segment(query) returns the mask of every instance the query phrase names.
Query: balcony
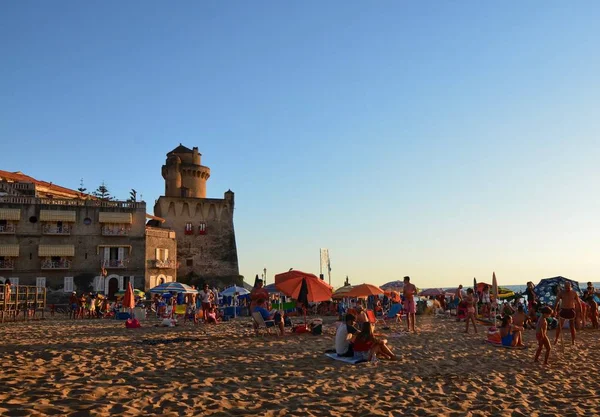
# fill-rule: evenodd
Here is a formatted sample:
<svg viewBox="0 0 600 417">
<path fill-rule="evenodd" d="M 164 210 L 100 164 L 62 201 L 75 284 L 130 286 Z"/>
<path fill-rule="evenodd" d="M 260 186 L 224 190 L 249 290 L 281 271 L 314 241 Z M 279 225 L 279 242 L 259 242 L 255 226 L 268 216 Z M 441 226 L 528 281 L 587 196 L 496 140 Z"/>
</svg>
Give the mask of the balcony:
<svg viewBox="0 0 600 417">
<path fill-rule="evenodd" d="M 156 268 L 165 269 L 175 269 L 176 267 L 176 261 L 174 260 L 154 260 L 152 265 Z"/>
<path fill-rule="evenodd" d="M 67 224 L 60 226 L 59 226 L 55 224 L 44 224 L 42 227 L 42 231 L 44 235 L 70 235 L 71 233 L 71 226 Z"/>
<path fill-rule="evenodd" d="M 107 225 L 102 227 L 102 235 L 105 236 L 128 236 L 130 231 L 130 227 L 126 225 Z"/>
<path fill-rule="evenodd" d="M 41 269 L 47 270 L 50 269 L 70 269 L 72 264 L 71 260 L 66 259 L 54 260 L 48 259 L 42 260 Z"/>
<path fill-rule="evenodd" d="M 12 259 L 3 259 L 5 260 L 0 260 L 0 270 L 10 270 L 14 269 L 14 260 Z"/>
<path fill-rule="evenodd" d="M 8 223 L 4 225 L 0 225 L 0 234 L 15 234 L 16 228 L 14 224 Z"/>
<path fill-rule="evenodd" d="M 118 259 L 112 259 L 110 260 L 103 260 L 102 262 L 102 266 L 107 269 L 117 268 L 126 268 L 129 261 L 128 259 L 116 260 Z"/>
</svg>

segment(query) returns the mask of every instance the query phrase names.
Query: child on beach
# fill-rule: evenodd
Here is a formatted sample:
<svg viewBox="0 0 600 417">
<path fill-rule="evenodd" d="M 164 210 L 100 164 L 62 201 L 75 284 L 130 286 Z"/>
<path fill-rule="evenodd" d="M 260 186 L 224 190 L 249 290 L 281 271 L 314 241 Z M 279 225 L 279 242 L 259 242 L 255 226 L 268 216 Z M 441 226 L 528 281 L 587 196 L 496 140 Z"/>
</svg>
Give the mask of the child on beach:
<svg viewBox="0 0 600 417">
<path fill-rule="evenodd" d="M 551 308 L 546 306 L 541 309 L 542 317 L 538 322 L 536 328 L 536 338 L 538 342 L 538 348 L 536 352 L 534 361 L 537 362 L 541 353 L 543 348 L 547 349 L 546 350 L 544 360 L 544 365 L 547 365 L 551 349 L 550 341 L 547 335 L 547 319 L 553 312 Z"/>
<path fill-rule="evenodd" d="M 518 347 L 523 347 L 522 339 L 521 335 L 523 328 L 512 323 L 512 316 L 508 315 L 504 315 L 502 319 L 502 324 L 500 330 L 501 341 L 503 346 Z"/>
<path fill-rule="evenodd" d="M 474 297 L 474 291 L 471 287 L 467 291 L 467 295 L 465 301 L 467 305 L 466 324 L 466 328 L 465 333 L 469 333 L 469 325 L 472 321 L 474 332 L 477 333 L 476 322 L 475 324 L 476 308 L 476 301 Z"/>
</svg>

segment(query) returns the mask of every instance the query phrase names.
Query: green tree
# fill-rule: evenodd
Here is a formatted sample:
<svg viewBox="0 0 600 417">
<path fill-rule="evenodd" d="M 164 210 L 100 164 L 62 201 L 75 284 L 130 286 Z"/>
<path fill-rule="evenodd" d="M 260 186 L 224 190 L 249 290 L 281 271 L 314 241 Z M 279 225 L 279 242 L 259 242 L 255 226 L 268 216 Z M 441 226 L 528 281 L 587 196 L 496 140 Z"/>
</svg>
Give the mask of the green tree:
<svg viewBox="0 0 600 417">
<path fill-rule="evenodd" d="M 81 193 L 82 193 L 82 194 L 86 192 L 87 190 L 84 186 L 83 178 L 81 178 L 80 182 L 80 186 L 77 190 Z"/>
<path fill-rule="evenodd" d="M 111 196 L 110 192 L 104 182 L 92 193 L 95 197 L 101 200 L 108 201 L 115 199 Z"/>
</svg>

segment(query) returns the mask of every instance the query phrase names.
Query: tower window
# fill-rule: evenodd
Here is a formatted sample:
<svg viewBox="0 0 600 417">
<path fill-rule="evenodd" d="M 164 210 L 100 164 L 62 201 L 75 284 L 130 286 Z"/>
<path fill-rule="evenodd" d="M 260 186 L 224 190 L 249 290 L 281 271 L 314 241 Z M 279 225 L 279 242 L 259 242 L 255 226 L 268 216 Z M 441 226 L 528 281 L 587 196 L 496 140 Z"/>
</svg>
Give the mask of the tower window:
<svg viewBox="0 0 600 417">
<path fill-rule="evenodd" d="M 193 227 L 192 223 L 186 223 L 184 233 L 186 235 L 192 235 L 193 233 Z"/>
<path fill-rule="evenodd" d="M 200 222 L 198 226 L 198 233 L 199 235 L 203 235 L 206 234 L 206 222 Z"/>
</svg>

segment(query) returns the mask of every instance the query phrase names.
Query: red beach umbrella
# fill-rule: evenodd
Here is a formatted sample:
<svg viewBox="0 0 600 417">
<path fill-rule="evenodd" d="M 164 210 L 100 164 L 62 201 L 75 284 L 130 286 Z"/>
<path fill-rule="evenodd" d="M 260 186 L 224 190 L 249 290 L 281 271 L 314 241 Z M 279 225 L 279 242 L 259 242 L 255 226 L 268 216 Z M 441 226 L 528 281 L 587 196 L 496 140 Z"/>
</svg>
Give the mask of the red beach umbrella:
<svg viewBox="0 0 600 417">
<path fill-rule="evenodd" d="M 284 294 L 298 301 L 304 281 L 305 283 L 306 298 L 308 302 L 316 302 L 329 301 L 332 296 L 332 292 L 333 288 L 324 281 L 319 279 L 316 275 L 295 270 L 290 271 L 275 275 L 275 287 Z"/>
</svg>

